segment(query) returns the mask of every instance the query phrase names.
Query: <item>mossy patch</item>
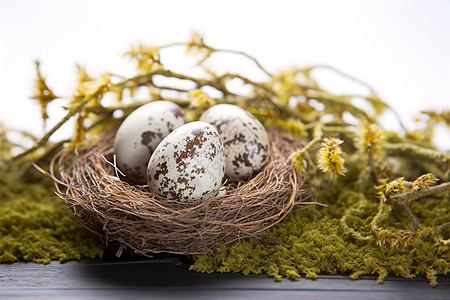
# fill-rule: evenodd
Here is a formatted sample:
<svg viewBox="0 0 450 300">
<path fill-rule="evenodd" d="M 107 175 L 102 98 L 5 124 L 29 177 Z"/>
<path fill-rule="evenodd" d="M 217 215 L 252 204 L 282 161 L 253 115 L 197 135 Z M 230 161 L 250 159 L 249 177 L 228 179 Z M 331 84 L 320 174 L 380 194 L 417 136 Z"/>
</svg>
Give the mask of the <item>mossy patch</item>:
<svg viewBox="0 0 450 300">
<path fill-rule="evenodd" d="M 62 262 L 70 260 L 77 260 L 84 257 L 101 257 L 103 253 L 103 246 L 90 234 L 85 231 L 78 223 L 71 209 L 65 209 L 66 205 L 60 200 L 55 198 L 54 187 L 51 181 L 31 169 L 31 174 L 17 178 L 15 173 L 0 169 L 0 251 L 0 263 L 8 263 L 16 261 L 32 261 L 40 263 L 48 263 L 52 260 L 58 260 Z"/>
<path fill-rule="evenodd" d="M 354 167 L 347 176 L 339 179 L 318 194 L 317 200 L 329 207 L 318 207 L 313 211 L 304 209 L 290 214 L 281 222 L 269 230 L 266 235 L 259 238 L 244 240 L 237 243 L 220 247 L 216 253 L 193 256 L 193 262 L 190 269 L 201 272 L 239 272 L 243 274 L 267 274 L 279 280 L 283 277 L 294 279 L 302 277 L 315 279 L 320 273 L 333 274 L 348 274 L 353 280 L 362 275 L 376 274 L 380 283 L 388 274 L 409 278 L 419 275 L 426 276 L 432 284 L 436 284 L 435 274 L 446 274 L 450 269 L 448 250 L 437 247 L 437 235 L 433 228 L 450 221 L 448 198 L 425 198 L 411 204 L 411 209 L 418 219 L 422 227 L 420 237 L 410 240 L 404 245 L 400 243 L 379 245 L 370 233 L 370 224 L 379 209 L 379 198 L 361 193 L 358 184 L 350 184 L 351 180 L 361 169 Z M 403 212 L 394 209 L 383 222 L 383 228 L 398 230 L 408 228 L 411 221 Z M 342 218 L 346 213 L 348 216 L 343 225 Z M 366 239 L 357 239 L 355 235 Z"/>
</svg>

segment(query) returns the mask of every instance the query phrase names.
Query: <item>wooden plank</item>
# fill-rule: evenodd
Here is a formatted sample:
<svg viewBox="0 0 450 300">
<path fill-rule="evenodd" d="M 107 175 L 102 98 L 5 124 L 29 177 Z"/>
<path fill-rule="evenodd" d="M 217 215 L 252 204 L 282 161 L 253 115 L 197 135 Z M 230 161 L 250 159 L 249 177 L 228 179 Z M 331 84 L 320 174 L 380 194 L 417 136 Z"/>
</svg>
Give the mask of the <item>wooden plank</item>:
<svg viewBox="0 0 450 300">
<path fill-rule="evenodd" d="M 441 276 L 438 287 L 432 288 L 425 278 L 406 279 L 389 277 L 384 284 L 377 284 L 374 277 L 365 277 L 354 281 L 345 276 L 321 276 L 316 280 L 284 280 L 277 282 L 265 275 L 255 275 L 243 276 L 239 274 L 204 274 L 188 271 L 186 262 L 177 257 L 170 258 L 126 260 L 85 260 L 65 263 L 53 262 L 48 265 L 29 263 L 17 263 L 6 265 L 0 265 L 0 298 L 16 297 L 38 299 L 120 299 L 177 298 L 196 299 L 200 298 L 221 299 L 230 297 L 256 299 L 292 298 L 313 299 L 321 299 L 327 297 L 335 299 L 432 299 L 450 299 L 450 276 Z"/>
</svg>

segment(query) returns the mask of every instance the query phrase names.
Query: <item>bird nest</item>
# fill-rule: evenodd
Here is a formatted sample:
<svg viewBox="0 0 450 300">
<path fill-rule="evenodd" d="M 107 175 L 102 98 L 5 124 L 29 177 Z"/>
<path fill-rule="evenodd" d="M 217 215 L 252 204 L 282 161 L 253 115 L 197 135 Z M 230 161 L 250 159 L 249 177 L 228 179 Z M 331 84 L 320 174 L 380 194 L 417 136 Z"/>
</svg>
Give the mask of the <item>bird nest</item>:
<svg viewBox="0 0 450 300">
<path fill-rule="evenodd" d="M 257 174 L 247 181 L 227 182 L 222 187 L 223 192 L 208 200 L 195 203 L 183 203 L 179 201 L 166 199 L 153 194 L 146 185 L 137 186 L 118 179 L 114 162 L 113 144 L 115 131 L 108 133 L 91 143 L 75 150 L 63 150 L 53 158 L 50 168 L 50 175 L 55 182 L 57 193 L 73 210 L 80 223 L 89 230 L 99 236 L 107 244 L 119 244 L 118 256 L 126 246 L 143 255 L 162 252 L 185 254 L 196 254 L 211 251 L 223 244 L 254 236 L 281 221 L 303 197 L 305 193 L 301 188 L 305 177 L 298 174 L 289 158 L 292 153 L 302 148 L 303 142 L 283 130 L 267 129 L 271 142 L 271 158 L 265 167 Z"/>
</svg>

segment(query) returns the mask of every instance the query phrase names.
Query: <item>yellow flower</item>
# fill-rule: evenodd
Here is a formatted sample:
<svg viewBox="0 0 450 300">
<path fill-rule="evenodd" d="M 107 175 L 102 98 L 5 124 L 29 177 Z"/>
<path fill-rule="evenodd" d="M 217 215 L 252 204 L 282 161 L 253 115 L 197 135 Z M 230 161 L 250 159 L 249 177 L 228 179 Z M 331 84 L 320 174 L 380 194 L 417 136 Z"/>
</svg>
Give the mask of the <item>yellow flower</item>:
<svg viewBox="0 0 450 300">
<path fill-rule="evenodd" d="M 160 55 L 158 47 L 146 46 L 140 44 L 133 47 L 127 52 L 124 54 L 129 56 L 133 59 L 136 60 L 138 69 L 146 71 L 155 68 L 159 68 L 162 64 L 160 60 Z"/>
<path fill-rule="evenodd" d="M 405 177 L 401 177 L 394 180 L 393 180 L 386 185 L 386 189 L 385 194 L 392 196 L 401 194 L 405 193 L 408 185 L 408 182 L 403 178 Z"/>
<path fill-rule="evenodd" d="M 305 152 L 301 150 L 297 152 L 292 154 L 289 159 L 293 160 L 294 166 L 298 171 L 302 172 L 306 171 L 307 167 L 307 160 L 305 156 Z"/>
<path fill-rule="evenodd" d="M 409 191 L 411 186 L 411 182 L 405 180 L 404 177 L 400 177 L 386 184 L 386 188 L 384 193 L 381 195 L 381 199 L 383 203 L 386 203 L 390 205 L 396 202 L 395 197 L 398 195 L 403 194 Z"/>
<path fill-rule="evenodd" d="M 187 50 L 188 52 L 193 50 L 196 51 L 197 51 L 202 48 L 206 46 L 205 45 L 203 37 L 197 32 L 192 32 L 190 41 L 187 42 Z"/>
<path fill-rule="evenodd" d="M 412 187 L 414 191 L 418 191 L 429 188 L 437 183 L 438 179 L 435 175 L 431 173 L 427 173 L 427 174 L 422 175 L 415 180 L 412 184 Z"/>
<path fill-rule="evenodd" d="M 369 124 L 366 120 L 362 119 L 361 121 L 360 128 L 357 139 L 356 138 L 356 143 L 364 153 L 372 154 L 378 152 L 380 143 L 383 133 L 379 126 L 375 124 Z"/>
<path fill-rule="evenodd" d="M 344 159 L 342 156 L 343 153 L 339 145 L 343 143 L 343 141 L 339 139 L 335 138 L 324 138 L 320 148 L 317 155 L 317 162 L 319 167 L 323 172 L 332 174 L 335 176 L 340 175 L 344 175 L 346 171 L 344 164 Z"/>
<path fill-rule="evenodd" d="M 283 128 L 292 133 L 296 136 L 301 136 L 304 132 L 304 127 L 303 123 L 299 120 L 298 120 L 290 118 L 286 120 L 283 125 L 284 125 Z"/>
</svg>

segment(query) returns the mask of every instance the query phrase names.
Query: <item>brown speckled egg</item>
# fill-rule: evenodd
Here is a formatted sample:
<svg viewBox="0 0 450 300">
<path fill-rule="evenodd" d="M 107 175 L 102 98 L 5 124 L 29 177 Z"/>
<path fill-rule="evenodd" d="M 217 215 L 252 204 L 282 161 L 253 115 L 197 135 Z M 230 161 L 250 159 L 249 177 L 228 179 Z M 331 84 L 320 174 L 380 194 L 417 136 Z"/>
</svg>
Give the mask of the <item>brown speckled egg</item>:
<svg viewBox="0 0 450 300">
<path fill-rule="evenodd" d="M 265 166 L 269 159 L 270 155 L 270 143 L 268 135 L 263 125 L 251 114 L 245 110 L 237 106 L 228 104 L 220 104 L 211 107 L 203 113 L 200 120 L 212 124 L 217 130 L 223 143 L 226 162 L 225 169 L 225 174 L 228 178 L 233 179 L 246 180 L 259 171 Z"/>
<path fill-rule="evenodd" d="M 163 139 L 171 132 L 182 125 L 186 123 L 186 117 L 182 108 L 173 102 L 160 100 L 148 103 L 140 107 L 134 111 L 123 121 L 116 134 L 114 144 L 114 151 L 117 158 L 117 166 L 126 176 L 126 180 L 132 183 L 139 184 L 146 184 L 146 177 L 147 165 L 152 153 Z"/>
<path fill-rule="evenodd" d="M 206 200 L 215 195 L 221 186 L 224 175 L 225 165 L 225 161 L 222 144 L 218 133 L 215 128 L 207 123 L 198 121 L 185 124 L 172 132 L 164 139 L 156 149 L 151 157 L 148 165 L 147 174 L 148 185 L 154 193 L 169 199 L 177 199 L 181 201 L 200 200 Z"/>
</svg>

